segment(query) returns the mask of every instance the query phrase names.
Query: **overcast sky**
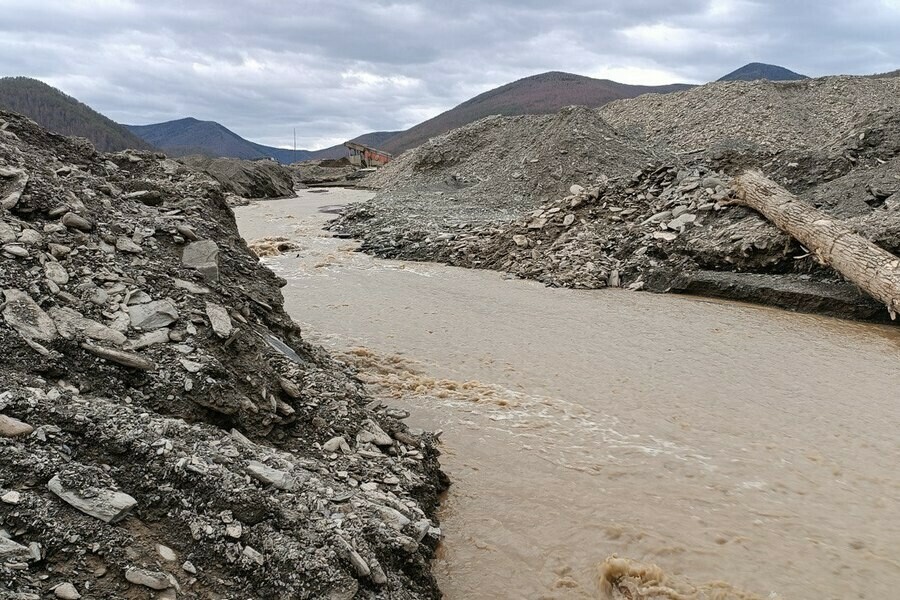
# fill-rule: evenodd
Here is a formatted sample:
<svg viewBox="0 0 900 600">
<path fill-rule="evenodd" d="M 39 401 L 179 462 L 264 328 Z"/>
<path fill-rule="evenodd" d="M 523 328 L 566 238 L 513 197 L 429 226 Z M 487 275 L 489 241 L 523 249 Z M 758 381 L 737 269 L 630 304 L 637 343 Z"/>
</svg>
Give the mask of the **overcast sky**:
<svg viewBox="0 0 900 600">
<path fill-rule="evenodd" d="M 900 68 L 900 0 L 399 0 L 395 2 L 344 0 L 0 0 L 0 74 L 33 76 L 52 84 L 121 123 L 144 124 L 189 116 L 219 122 L 255 142 L 290 147 L 295 126 L 300 148 L 322 148 L 368 131 L 404 129 L 491 88 L 530 75 L 554 69 L 637 84 L 710 81 L 750 61 L 775 63 L 812 76 L 840 73 L 867 74 Z"/>
</svg>

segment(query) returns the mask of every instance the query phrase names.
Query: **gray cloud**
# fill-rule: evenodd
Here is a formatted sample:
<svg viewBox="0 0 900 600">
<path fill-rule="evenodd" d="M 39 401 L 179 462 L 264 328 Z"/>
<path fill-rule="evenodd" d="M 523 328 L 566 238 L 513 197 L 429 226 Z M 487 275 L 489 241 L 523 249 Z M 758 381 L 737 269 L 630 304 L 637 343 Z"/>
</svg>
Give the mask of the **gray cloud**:
<svg viewBox="0 0 900 600">
<path fill-rule="evenodd" d="M 0 0 L 0 74 L 38 77 L 89 104 L 117 121 L 140 124 L 189 116 L 219 121 L 247 138 L 273 145 L 290 145 L 294 126 L 302 147 L 324 147 L 367 131 L 405 128 L 492 87 L 542 71 L 561 70 L 633 83 L 706 82 L 750 61 L 773 62 L 810 75 L 872 73 L 900 68 L 900 0 L 682 0 L 555 0 L 344 1 L 340 2 L 237 0 L 154 0 Z"/>
</svg>

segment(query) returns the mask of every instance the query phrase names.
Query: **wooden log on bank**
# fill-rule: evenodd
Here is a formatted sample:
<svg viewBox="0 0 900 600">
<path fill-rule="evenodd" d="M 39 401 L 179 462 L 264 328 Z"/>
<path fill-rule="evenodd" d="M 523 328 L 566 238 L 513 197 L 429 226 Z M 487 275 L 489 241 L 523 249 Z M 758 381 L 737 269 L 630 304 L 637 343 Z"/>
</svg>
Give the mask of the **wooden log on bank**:
<svg viewBox="0 0 900 600">
<path fill-rule="evenodd" d="M 794 238 L 817 256 L 825 264 L 830 266 L 869 295 L 886 305 L 893 320 L 900 311 L 900 258 L 884 250 L 817 209 L 796 197 L 758 171 L 746 171 L 735 179 L 732 184 L 735 194 L 733 203 L 751 208 L 762 214 L 781 230 Z"/>
</svg>

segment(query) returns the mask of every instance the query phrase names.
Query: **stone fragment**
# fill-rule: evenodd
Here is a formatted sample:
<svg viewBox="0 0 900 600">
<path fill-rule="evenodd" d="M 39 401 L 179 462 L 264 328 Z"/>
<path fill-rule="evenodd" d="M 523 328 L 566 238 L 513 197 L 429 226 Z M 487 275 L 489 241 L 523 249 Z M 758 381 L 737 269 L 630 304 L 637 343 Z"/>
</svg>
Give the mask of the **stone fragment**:
<svg viewBox="0 0 900 600">
<path fill-rule="evenodd" d="M 77 600 L 82 597 L 73 584 L 69 582 L 64 582 L 53 588 L 53 592 L 56 597 L 65 600 Z"/>
<path fill-rule="evenodd" d="M 513 241 L 517 246 L 522 247 L 528 247 L 528 239 L 526 235 L 517 234 L 512 236 Z"/>
<path fill-rule="evenodd" d="M 7 415 L 0 415 L 0 437 L 7 437 L 5 438 L 17 437 L 30 434 L 35 429 L 31 425 Z"/>
<path fill-rule="evenodd" d="M 118 491 L 101 489 L 94 491 L 95 495 L 86 498 L 79 495 L 76 491 L 65 489 L 58 475 L 50 480 L 47 485 L 48 489 L 70 505 L 82 512 L 108 523 L 116 523 L 128 515 L 137 503 L 135 499 L 129 495 Z"/>
<path fill-rule="evenodd" d="M 185 370 L 191 373 L 197 373 L 202 369 L 203 365 L 200 363 L 186 359 L 179 359 L 179 361 L 182 365 Z"/>
<path fill-rule="evenodd" d="M 85 317 L 75 310 L 67 307 L 55 307 L 50 309 L 50 314 L 54 321 L 59 335 L 68 340 L 81 336 L 100 341 L 105 341 L 117 345 L 125 344 L 127 338 L 124 334 L 98 322 Z"/>
<path fill-rule="evenodd" d="M 31 558 L 31 554 L 29 548 L 3 536 L 0 536 L 0 560 L 5 562 L 9 561 L 22 560 L 26 561 Z"/>
<path fill-rule="evenodd" d="M 575 219 L 575 215 L 573 214 L 569 214 L 564 217 L 563 221 L 563 225 L 567 227 L 572 225 L 574 223 Z"/>
<path fill-rule="evenodd" d="M 608 287 L 620 287 L 621 284 L 619 271 L 615 269 L 610 272 L 607 282 Z"/>
<path fill-rule="evenodd" d="M 120 251 L 128 253 L 139 254 L 143 252 L 143 249 L 131 239 L 125 236 L 119 236 L 116 241 L 115 248 Z"/>
<path fill-rule="evenodd" d="M 378 511 L 383 521 L 391 527 L 398 531 L 410 523 L 411 520 L 397 510 L 386 506 L 378 506 Z"/>
<path fill-rule="evenodd" d="M 569 187 L 570 194 L 575 195 L 580 195 L 584 193 L 585 192 L 585 188 L 580 185 L 576 184 L 574 184 Z"/>
<path fill-rule="evenodd" d="M 156 547 L 157 552 L 163 560 L 173 562 L 177 560 L 177 555 L 175 551 L 169 547 L 161 544 L 157 544 Z"/>
<path fill-rule="evenodd" d="M 125 348 L 129 350 L 139 350 L 151 346 L 169 342 L 171 330 L 164 328 L 142 334 L 137 340 L 133 340 L 126 343 Z"/>
<path fill-rule="evenodd" d="M 0 501 L 6 504 L 13 505 L 18 505 L 21 501 L 21 493 L 13 490 L 6 493 L 2 496 L 0 496 Z"/>
<path fill-rule="evenodd" d="M 379 446 L 389 446 L 393 445 L 393 439 L 376 423 L 372 419 L 367 419 L 362 425 L 361 429 L 357 435 L 357 444 L 372 443 Z"/>
<path fill-rule="evenodd" d="M 165 590 L 172 586 L 170 579 L 166 573 L 139 568 L 131 568 L 126 570 L 125 577 L 131 583 L 144 586 L 156 590 Z"/>
<path fill-rule="evenodd" d="M 686 225 L 695 221 L 697 217 L 696 214 L 690 213 L 684 213 L 676 218 L 668 222 L 666 225 L 667 228 L 675 230 L 679 230 L 683 229 Z"/>
<path fill-rule="evenodd" d="M 138 290 L 133 292 L 127 297 L 126 304 L 127 305 L 146 304 L 152 301 L 152 297 L 150 295 L 143 291 Z"/>
<path fill-rule="evenodd" d="M 9 244 L 4 244 L 0 249 L 5 253 L 12 256 L 19 258 L 26 258 L 30 256 L 29 250 L 22 245 L 18 243 L 11 243 Z"/>
<path fill-rule="evenodd" d="M 33 229 L 25 228 L 18 237 L 18 241 L 23 244 L 29 246 L 39 246 L 43 240 L 43 238 L 41 234 Z"/>
<path fill-rule="evenodd" d="M 249 461 L 247 468 L 247 473 L 256 480 L 268 485 L 272 485 L 277 488 L 288 491 L 293 490 L 296 485 L 296 480 L 288 473 L 284 471 L 272 468 L 259 461 Z"/>
<path fill-rule="evenodd" d="M 0 244 L 4 244 L 8 243 L 15 242 L 17 238 L 16 231 L 11 225 L 4 221 L 5 220 L 0 219 Z"/>
<path fill-rule="evenodd" d="M 170 325 L 180 317 L 177 309 L 172 301 L 168 299 L 164 299 L 142 304 L 129 306 L 127 310 L 130 318 L 132 327 L 148 330 L 156 329 Z"/>
<path fill-rule="evenodd" d="M 279 384 L 282 390 L 291 398 L 298 399 L 302 397 L 302 390 L 297 384 L 290 380 L 284 377 L 279 377 Z"/>
<path fill-rule="evenodd" d="M 244 558 L 245 558 L 251 562 L 261 566 L 264 564 L 264 557 L 260 552 L 249 546 L 244 546 L 242 554 Z"/>
<path fill-rule="evenodd" d="M 233 325 L 227 310 L 222 306 L 218 304 L 210 302 L 206 302 L 206 313 L 210 321 L 214 333 L 221 338 L 228 338 L 231 334 L 233 330 Z"/>
<path fill-rule="evenodd" d="M 93 230 L 93 224 L 86 219 L 72 212 L 66 212 L 61 219 L 61 223 L 70 229 L 74 229 L 86 232 Z"/>
<path fill-rule="evenodd" d="M 173 278 L 173 284 L 178 288 L 183 289 L 193 294 L 205 294 L 212 293 L 210 289 L 200 285 L 195 284 L 191 282 L 175 278 Z"/>
<path fill-rule="evenodd" d="M 27 423 L 6 415 L 0 415 L 0 437 L 10 438 L 28 435 L 34 431 L 33 427 Z"/>
<path fill-rule="evenodd" d="M 239 522 L 235 521 L 226 525 L 226 536 L 236 539 L 240 539 L 242 535 L 243 531 L 243 525 Z"/>
<path fill-rule="evenodd" d="M 347 541 L 340 537 L 336 538 L 343 549 L 347 559 L 359 577 L 369 577 L 371 570 L 368 564 L 365 560 Z"/>
<path fill-rule="evenodd" d="M 60 263 L 53 261 L 47 261 L 44 266 L 45 276 L 58 285 L 66 285 L 69 281 L 70 278 L 68 273 L 65 268 Z"/>
<path fill-rule="evenodd" d="M 16 289 L 8 289 L 3 291 L 6 305 L 2 313 L 8 325 L 14 329 L 24 338 L 48 342 L 52 342 L 57 336 L 57 330 L 52 318 L 39 307 L 29 294 Z"/>
<path fill-rule="evenodd" d="M 339 450 L 345 454 L 350 454 L 351 449 L 345 438 L 342 436 L 337 436 L 330 439 L 323 444 L 323 450 L 333 453 Z"/>
<path fill-rule="evenodd" d="M 4 185 L 4 195 L 0 201 L 0 209 L 9 210 L 16 206 L 29 180 L 29 176 L 25 170 L 13 167 L 0 167 L 0 178 L 7 180 L 12 180 L 12 182 Z"/>
<path fill-rule="evenodd" d="M 664 211 L 656 213 L 641 223 L 642 226 L 652 223 L 657 223 L 662 221 L 672 216 L 672 211 Z"/>
<path fill-rule="evenodd" d="M 218 281 L 219 277 L 219 272 L 218 259 L 219 249 L 216 243 L 211 240 L 202 240 L 190 243 L 184 248 L 182 256 L 182 262 L 184 266 L 195 269 L 201 272 L 208 281 Z"/>
<path fill-rule="evenodd" d="M 177 233 L 187 240 L 192 241 L 197 241 L 199 238 L 195 231 L 191 227 L 184 225 L 180 225 L 176 226 Z"/>
</svg>

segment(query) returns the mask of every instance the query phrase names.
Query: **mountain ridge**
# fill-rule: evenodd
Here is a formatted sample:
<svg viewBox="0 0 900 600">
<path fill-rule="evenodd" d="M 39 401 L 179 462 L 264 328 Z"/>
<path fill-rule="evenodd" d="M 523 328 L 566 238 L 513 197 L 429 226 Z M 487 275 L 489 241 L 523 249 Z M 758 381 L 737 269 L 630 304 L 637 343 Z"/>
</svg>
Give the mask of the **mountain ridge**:
<svg viewBox="0 0 900 600">
<path fill-rule="evenodd" d="M 202 155 L 212 157 L 225 157 L 251 160 L 271 158 L 283 163 L 308 160 L 342 158 L 348 153 L 342 144 L 318 150 L 287 149 L 268 146 L 247 140 L 218 122 L 201 120 L 191 117 L 186 117 L 169 121 L 144 125 L 124 125 L 134 134 L 174 156 Z M 351 140 L 370 145 L 377 145 L 397 132 L 369 132 Z"/>
</svg>

